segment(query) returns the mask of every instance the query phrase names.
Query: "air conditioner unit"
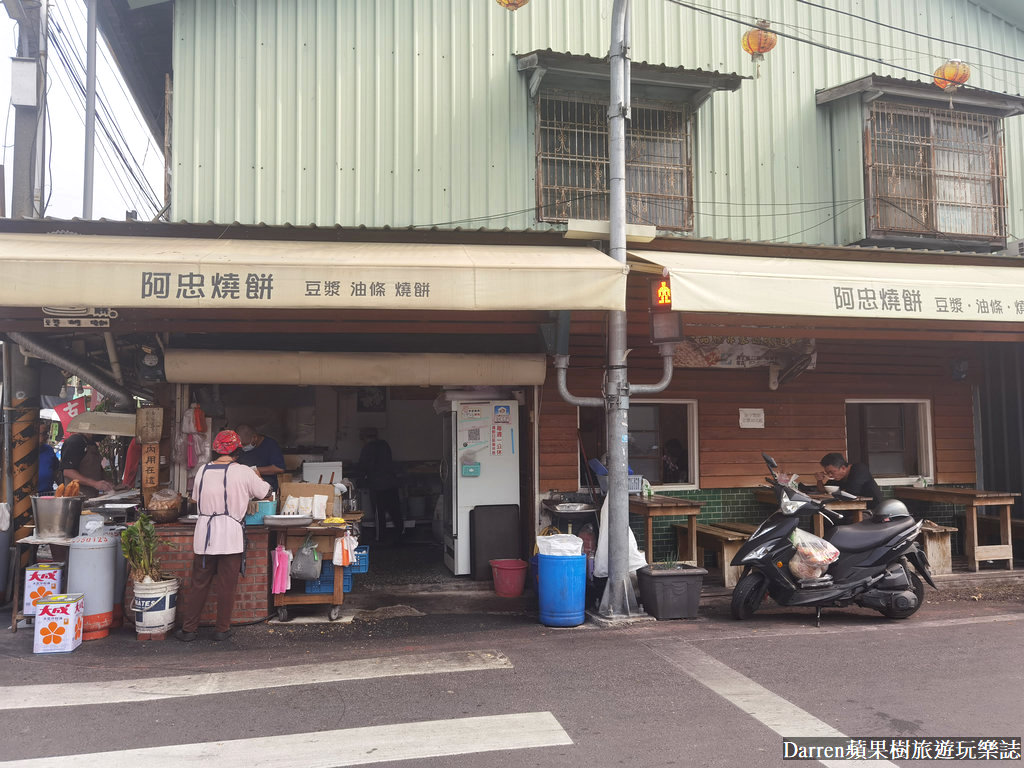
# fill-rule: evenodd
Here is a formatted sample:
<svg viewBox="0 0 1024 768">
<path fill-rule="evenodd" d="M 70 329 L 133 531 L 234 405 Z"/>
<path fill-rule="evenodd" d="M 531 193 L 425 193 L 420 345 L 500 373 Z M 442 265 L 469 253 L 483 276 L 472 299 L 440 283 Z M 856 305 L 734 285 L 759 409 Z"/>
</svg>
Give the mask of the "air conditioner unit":
<svg viewBox="0 0 1024 768">
<path fill-rule="evenodd" d="M 1000 255 L 1012 257 L 1024 258 L 1024 240 L 1015 240 L 1011 241 L 1008 241 L 1005 249 L 997 252 Z"/>
</svg>

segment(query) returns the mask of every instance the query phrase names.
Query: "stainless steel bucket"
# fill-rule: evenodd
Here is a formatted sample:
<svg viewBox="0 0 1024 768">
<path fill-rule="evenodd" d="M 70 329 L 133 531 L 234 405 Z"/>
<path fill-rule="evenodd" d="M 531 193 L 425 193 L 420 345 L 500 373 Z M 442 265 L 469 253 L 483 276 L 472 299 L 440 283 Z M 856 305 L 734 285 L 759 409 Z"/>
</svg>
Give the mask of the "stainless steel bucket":
<svg viewBox="0 0 1024 768">
<path fill-rule="evenodd" d="M 43 539 L 70 539 L 78 535 L 83 501 L 83 497 L 46 497 L 32 496 L 31 500 L 35 526 L 35 537 Z"/>
</svg>

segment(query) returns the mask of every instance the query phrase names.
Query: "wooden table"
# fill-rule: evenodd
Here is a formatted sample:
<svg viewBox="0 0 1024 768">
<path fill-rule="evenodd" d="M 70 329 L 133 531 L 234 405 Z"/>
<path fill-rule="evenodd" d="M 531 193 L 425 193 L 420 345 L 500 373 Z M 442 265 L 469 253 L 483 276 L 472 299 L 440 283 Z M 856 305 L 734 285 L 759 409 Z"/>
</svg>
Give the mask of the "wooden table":
<svg viewBox="0 0 1024 768">
<path fill-rule="evenodd" d="M 653 537 L 653 518 L 658 517 L 684 516 L 696 518 L 703 503 L 691 499 L 656 495 L 649 497 L 629 496 L 629 513 L 643 517 L 646 522 L 646 538 L 645 545 L 647 563 L 652 563 Z M 696 556 L 697 549 L 696 536 L 696 525 L 690 525 L 688 536 L 688 551 L 684 559 L 683 553 L 677 552 L 677 560 L 692 559 Z"/>
<path fill-rule="evenodd" d="M 827 494 L 805 493 L 811 498 L 817 501 L 824 501 L 828 509 L 838 512 L 843 515 L 845 523 L 852 515 L 854 522 L 860 522 L 868 511 L 868 505 L 874 500 L 869 497 L 858 497 L 854 499 L 836 499 Z M 755 499 L 759 502 L 774 506 L 778 504 L 774 490 L 768 487 L 762 487 L 755 490 Z M 815 513 L 812 520 L 815 536 L 824 537 L 824 527 L 825 521 L 822 515 Z"/>
<path fill-rule="evenodd" d="M 980 560 L 1006 560 L 1006 569 L 1013 570 L 1013 556 L 1011 538 L 1011 512 L 1015 499 L 1021 493 L 982 490 L 978 489 L 941 487 L 923 488 L 903 486 L 896 488 L 895 494 L 898 499 L 951 504 L 965 507 L 965 554 L 973 571 L 978 571 Z M 999 526 L 1000 543 L 996 545 L 979 546 L 977 526 L 980 507 L 997 507 Z"/>
</svg>

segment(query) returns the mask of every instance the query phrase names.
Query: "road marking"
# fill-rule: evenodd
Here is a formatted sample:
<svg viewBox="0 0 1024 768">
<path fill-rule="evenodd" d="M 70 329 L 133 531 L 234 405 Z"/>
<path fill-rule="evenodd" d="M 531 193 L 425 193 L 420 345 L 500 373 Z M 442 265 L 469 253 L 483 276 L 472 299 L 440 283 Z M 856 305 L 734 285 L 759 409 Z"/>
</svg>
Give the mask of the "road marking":
<svg viewBox="0 0 1024 768">
<path fill-rule="evenodd" d="M 875 632 L 915 630 L 940 627 L 994 623 L 1024 621 L 1024 613 L 927 620 L 886 621 L 880 619 L 876 624 L 829 626 L 827 616 L 823 618 L 824 625 L 820 628 L 813 625 L 814 613 L 805 616 L 807 622 L 796 627 L 770 630 L 765 630 L 763 622 L 758 624 L 756 619 L 747 623 L 751 630 L 736 634 L 715 635 L 713 639 L 717 641 L 721 640 L 781 637 L 810 634 L 847 634 L 853 632 Z"/>
<path fill-rule="evenodd" d="M 0 687 L 0 711 L 43 707 L 47 708 L 142 701 L 227 693 L 247 690 L 401 676 L 463 672 L 512 668 L 512 662 L 499 651 L 465 651 L 444 653 L 372 658 L 274 668 L 123 680 L 60 684 L 49 684 Z"/>
<path fill-rule="evenodd" d="M 214 764 L 219 768 L 330 768 L 475 753 L 569 745 L 574 743 L 551 712 L 539 712 L 416 722 L 277 736 L 29 759 L 0 762 L 10 768 L 136 768 L 141 765 L 147 768 L 180 768 L 184 765 Z"/>
<path fill-rule="evenodd" d="M 690 644 L 682 641 L 646 642 L 645 644 L 654 652 L 691 677 L 782 736 L 789 737 L 832 737 L 845 738 L 846 735 L 783 698 L 777 695 Z M 821 760 L 822 764 L 831 768 L 896 767 L 894 763 L 883 760 Z"/>
</svg>

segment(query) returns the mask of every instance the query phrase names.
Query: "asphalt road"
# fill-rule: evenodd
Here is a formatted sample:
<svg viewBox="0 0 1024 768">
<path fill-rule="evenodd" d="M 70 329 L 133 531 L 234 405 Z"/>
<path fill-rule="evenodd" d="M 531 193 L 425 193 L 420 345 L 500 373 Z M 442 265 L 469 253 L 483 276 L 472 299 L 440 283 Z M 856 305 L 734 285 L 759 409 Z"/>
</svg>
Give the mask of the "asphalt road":
<svg viewBox="0 0 1024 768">
<path fill-rule="evenodd" d="M 747 624 L 731 621 L 722 605 L 704 607 L 696 620 L 555 629 L 542 627 L 530 613 L 429 614 L 347 624 L 261 625 L 241 629 L 229 641 L 138 643 L 126 632 L 86 644 L 69 655 L 32 655 L 30 631 L 0 634 L 0 764 L 52 768 L 186 765 L 202 758 L 214 765 L 281 768 L 372 764 L 402 758 L 398 766 L 524 766 L 781 766 L 782 736 L 822 733 L 879 737 L 1023 737 L 1024 725 L 1024 602 L 965 601 L 926 604 L 910 621 L 889 621 L 860 609 L 826 611 L 822 628 L 814 628 L 813 613 L 769 609 Z M 920 761 L 897 761 L 885 765 L 922 765 Z M 989 764 L 1020 765 L 1019 761 L 985 761 Z"/>
</svg>

